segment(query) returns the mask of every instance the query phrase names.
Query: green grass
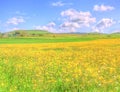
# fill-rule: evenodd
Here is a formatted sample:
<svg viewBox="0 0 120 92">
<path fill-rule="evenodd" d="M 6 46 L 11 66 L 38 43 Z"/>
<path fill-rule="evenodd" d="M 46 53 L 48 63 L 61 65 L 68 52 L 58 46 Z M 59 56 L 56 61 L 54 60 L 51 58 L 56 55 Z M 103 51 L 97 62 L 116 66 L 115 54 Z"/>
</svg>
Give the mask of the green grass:
<svg viewBox="0 0 120 92">
<path fill-rule="evenodd" d="M 95 38 L 46 38 L 40 37 L 42 38 L 6 38 L 0 39 L 0 44 L 18 44 L 31 43 L 50 43 L 63 42 L 75 42 L 88 41 L 95 40 Z"/>
<path fill-rule="evenodd" d="M 39 37 L 16 37 L 4 38 L 0 38 L 0 44 L 17 44 L 32 43 L 49 43 L 64 42 L 79 42 L 88 41 L 100 39 L 107 39 L 120 38 L 120 34 L 112 34 L 108 35 L 104 34 L 46 34 L 45 32 L 45 34 Z M 34 31 L 30 31 L 28 32 L 32 32 Z"/>
</svg>

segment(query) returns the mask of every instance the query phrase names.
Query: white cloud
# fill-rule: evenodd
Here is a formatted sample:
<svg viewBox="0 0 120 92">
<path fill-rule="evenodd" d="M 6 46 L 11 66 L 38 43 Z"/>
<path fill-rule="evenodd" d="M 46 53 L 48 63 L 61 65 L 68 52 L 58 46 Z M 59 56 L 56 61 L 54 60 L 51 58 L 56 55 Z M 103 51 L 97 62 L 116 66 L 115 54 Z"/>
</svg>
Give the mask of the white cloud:
<svg viewBox="0 0 120 92">
<path fill-rule="evenodd" d="M 3 31 L 6 32 L 18 30 L 25 30 L 25 29 L 17 27 L 12 27 L 10 28 L 8 27 Z"/>
<path fill-rule="evenodd" d="M 56 24 L 53 22 L 49 22 L 51 23 L 47 24 L 48 27 L 54 27 Z"/>
<path fill-rule="evenodd" d="M 64 6 L 66 4 L 60 1 L 57 2 L 53 2 L 52 5 L 53 6 Z"/>
<path fill-rule="evenodd" d="M 112 31 L 112 33 L 120 33 L 120 29 Z"/>
<path fill-rule="evenodd" d="M 23 17 L 14 17 L 9 19 L 8 18 L 7 24 L 18 25 L 20 23 L 26 22 L 25 21 Z"/>
<path fill-rule="evenodd" d="M 107 5 L 95 5 L 93 10 L 96 11 L 104 11 L 113 10 L 114 8 L 114 7 Z"/>
<path fill-rule="evenodd" d="M 16 28 L 16 27 L 12 29 L 10 30 L 20 30 L 20 28 Z"/>
<path fill-rule="evenodd" d="M 80 26 L 78 23 L 73 23 L 75 22 L 71 23 L 73 22 L 64 22 L 64 23 L 59 26 L 64 30 L 68 31 L 69 30 L 71 32 L 75 32 L 76 29 L 81 27 Z"/>
<path fill-rule="evenodd" d="M 10 30 L 8 31 L 20 30 L 20 28 L 15 27 L 7 30 Z"/>
<path fill-rule="evenodd" d="M 75 22 L 71 23 L 73 22 L 65 22 L 60 26 L 65 27 L 70 27 L 79 28 L 81 26 L 77 23 L 73 23 Z"/>
<path fill-rule="evenodd" d="M 72 3 L 64 3 L 61 1 L 57 1 L 59 2 L 54 2 L 50 5 L 54 6 L 59 7 L 67 5 L 72 5 Z"/>
<path fill-rule="evenodd" d="M 65 19 L 65 20 L 63 24 L 62 23 L 60 27 L 63 29 L 65 29 L 68 30 L 66 29 L 74 31 L 79 28 L 84 27 L 89 27 L 92 23 L 96 22 L 96 18 L 92 17 L 91 13 L 90 12 L 86 12 L 78 11 L 74 9 L 68 9 L 68 10 L 61 12 L 61 16 L 66 18 Z"/>
<path fill-rule="evenodd" d="M 35 29 L 40 30 L 45 30 L 51 32 L 56 32 L 55 25 L 57 25 L 53 22 L 52 22 L 48 23 L 48 24 L 44 26 L 41 26 L 37 25 L 39 26 L 34 26 Z"/>
<path fill-rule="evenodd" d="M 93 26 L 93 31 L 98 32 L 104 32 L 102 31 L 106 28 L 112 27 L 111 26 L 116 23 L 113 19 L 108 18 L 104 18 L 100 20 L 94 28 Z"/>
</svg>

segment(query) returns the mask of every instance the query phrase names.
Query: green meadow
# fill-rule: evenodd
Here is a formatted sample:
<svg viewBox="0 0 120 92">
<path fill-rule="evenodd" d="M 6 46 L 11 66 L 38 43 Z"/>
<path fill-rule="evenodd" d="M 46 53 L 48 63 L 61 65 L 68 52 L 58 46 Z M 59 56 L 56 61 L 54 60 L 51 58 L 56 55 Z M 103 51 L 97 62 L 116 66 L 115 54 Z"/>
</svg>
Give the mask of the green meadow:
<svg viewBox="0 0 120 92">
<path fill-rule="evenodd" d="M 21 30 L 23 31 L 15 31 L 7 33 L 4 34 L 3 37 L 0 38 L 0 44 L 17 44 L 32 43 L 49 43 L 64 42 L 79 42 L 88 41 L 100 39 L 109 39 L 114 38 L 112 39 L 119 38 L 120 38 L 120 34 L 107 34 L 91 33 L 82 33 L 84 34 L 77 33 L 79 34 L 75 33 L 68 33 L 70 34 L 66 33 L 60 34 L 45 32 L 47 31 L 31 30 L 25 31 Z"/>
</svg>

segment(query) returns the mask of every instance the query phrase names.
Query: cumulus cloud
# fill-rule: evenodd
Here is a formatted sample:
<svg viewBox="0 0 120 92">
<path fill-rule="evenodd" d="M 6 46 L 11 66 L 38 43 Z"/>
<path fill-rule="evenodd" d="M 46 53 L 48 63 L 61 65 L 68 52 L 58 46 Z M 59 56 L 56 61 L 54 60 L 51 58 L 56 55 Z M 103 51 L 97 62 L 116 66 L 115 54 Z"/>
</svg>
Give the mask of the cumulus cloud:
<svg viewBox="0 0 120 92">
<path fill-rule="evenodd" d="M 15 28 L 8 29 L 8 31 L 11 30 L 11 31 L 18 30 L 22 30 L 20 28 L 14 27 Z"/>
<path fill-rule="evenodd" d="M 105 5 L 95 5 L 93 9 L 95 11 L 106 11 L 113 10 L 115 8 L 113 6 Z"/>
<path fill-rule="evenodd" d="M 108 18 L 104 18 L 102 19 L 98 22 L 96 26 L 93 27 L 93 31 L 98 32 L 103 32 L 104 29 L 110 27 L 114 24 L 117 23 L 112 19 Z"/>
<path fill-rule="evenodd" d="M 53 6 L 64 6 L 66 4 L 60 1 L 57 2 L 53 2 L 52 5 Z"/>
<path fill-rule="evenodd" d="M 120 29 L 112 31 L 112 33 L 120 33 Z"/>
<path fill-rule="evenodd" d="M 74 9 L 69 9 L 65 11 L 63 11 L 61 12 L 61 16 L 64 17 L 65 17 L 65 19 L 64 23 L 59 26 L 63 29 L 66 29 L 67 31 L 67 29 L 71 31 L 74 31 L 78 28 L 85 27 L 89 27 L 91 23 L 92 23 L 96 22 L 96 18 L 92 17 L 92 16 L 90 12 L 86 12 L 78 11 Z"/>
<path fill-rule="evenodd" d="M 53 22 L 51 22 L 46 25 L 49 27 L 55 27 L 56 24 Z"/>
<path fill-rule="evenodd" d="M 48 23 L 47 25 L 43 26 L 37 25 L 39 26 L 34 26 L 35 29 L 40 30 L 45 30 L 51 32 L 56 32 L 55 26 L 57 25 L 53 22 Z"/>
<path fill-rule="evenodd" d="M 22 17 L 14 17 L 9 19 L 8 18 L 7 24 L 16 25 L 20 24 L 21 23 L 25 22 L 24 18 Z"/>
<path fill-rule="evenodd" d="M 60 25 L 60 29 L 61 28 L 64 30 L 72 32 L 75 32 L 77 28 L 80 28 L 79 24 L 70 22 L 64 22 L 64 23 Z"/>
<path fill-rule="evenodd" d="M 81 26 L 77 23 L 73 23 L 75 22 L 71 23 L 73 22 L 65 22 L 60 26 L 65 27 L 70 27 L 79 28 Z"/>
</svg>

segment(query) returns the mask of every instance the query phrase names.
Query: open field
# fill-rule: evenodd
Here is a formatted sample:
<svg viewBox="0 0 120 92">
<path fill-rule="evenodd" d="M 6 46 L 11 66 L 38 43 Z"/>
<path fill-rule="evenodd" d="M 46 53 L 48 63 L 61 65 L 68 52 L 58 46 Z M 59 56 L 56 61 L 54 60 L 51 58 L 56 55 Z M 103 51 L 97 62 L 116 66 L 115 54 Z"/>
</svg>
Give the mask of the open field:
<svg viewBox="0 0 120 92">
<path fill-rule="evenodd" d="M 10 42 L 8 40 L 4 45 L 0 39 L 1 44 L 2 43 L 0 46 L 0 92 L 120 92 L 120 38 L 115 38 L 117 39 L 101 39 L 93 40 L 85 42 L 69 42 L 65 43 L 61 42 L 57 43 L 31 44 L 6 44 Z"/>
</svg>

